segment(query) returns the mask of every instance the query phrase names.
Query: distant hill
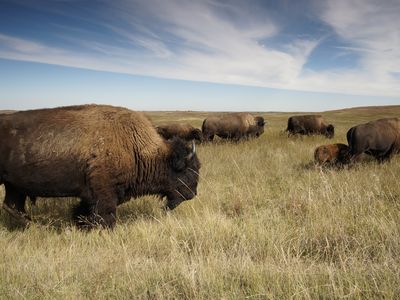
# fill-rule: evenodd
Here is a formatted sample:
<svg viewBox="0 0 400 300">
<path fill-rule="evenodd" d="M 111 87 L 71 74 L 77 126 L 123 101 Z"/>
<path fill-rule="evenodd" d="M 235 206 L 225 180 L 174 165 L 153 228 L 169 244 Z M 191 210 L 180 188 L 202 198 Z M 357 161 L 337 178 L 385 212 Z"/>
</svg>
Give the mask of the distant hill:
<svg viewBox="0 0 400 300">
<path fill-rule="evenodd" d="M 390 113 L 396 112 L 400 112 L 400 105 L 384 105 L 382 106 L 366 106 L 354 107 L 339 109 L 323 111 L 326 113 L 345 112 L 356 112 L 379 113 L 392 112 Z M 223 111 L 219 112 L 197 111 L 145 111 L 146 113 L 151 115 L 164 114 L 172 113 L 172 114 L 176 115 L 177 113 L 181 113 L 187 116 L 187 114 L 195 114 L 202 113 L 206 114 L 213 113 L 223 113 Z M 16 112 L 16 110 L 0 110 L 0 114 L 8 114 Z M 284 112 L 274 111 L 268 113 L 297 113 L 295 112 Z M 252 112 L 253 113 L 267 113 L 266 111 L 262 112 L 256 112 Z"/>
<path fill-rule="evenodd" d="M 328 111 L 331 112 L 350 112 L 348 111 L 357 112 L 377 112 L 382 113 L 386 111 L 392 111 L 394 110 L 399 111 L 400 109 L 400 105 L 387 105 L 383 106 L 368 106 L 356 107 L 333 110 Z"/>
<path fill-rule="evenodd" d="M 16 112 L 15 110 L 0 110 L 0 114 L 8 114 Z"/>
</svg>

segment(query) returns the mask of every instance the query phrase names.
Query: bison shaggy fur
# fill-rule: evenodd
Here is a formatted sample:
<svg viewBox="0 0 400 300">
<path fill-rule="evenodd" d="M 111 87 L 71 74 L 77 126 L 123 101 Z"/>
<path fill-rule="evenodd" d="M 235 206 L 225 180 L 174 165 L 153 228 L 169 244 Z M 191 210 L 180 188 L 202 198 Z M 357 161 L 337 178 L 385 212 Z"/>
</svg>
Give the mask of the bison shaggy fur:
<svg viewBox="0 0 400 300">
<path fill-rule="evenodd" d="M 237 141 L 243 139 L 255 137 L 259 137 L 264 131 L 265 122 L 263 116 L 257 116 L 255 117 L 248 113 L 228 113 L 221 116 L 214 116 L 206 118 L 203 122 L 202 127 L 203 139 L 206 141 L 212 141 L 215 135 L 221 138 L 226 139 L 231 139 Z"/>
<path fill-rule="evenodd" d="M 349 152 L 353 161 L 355 160 L 363 153 L 371 155 L 380 162 L 383 162 L 390 159 L 395 154 L 400 152 L 400 118 L 384 118 L 376 120 L 363 124 L 357 125 L 349 129 L 347 133 L 347 138 L 350 149 Z"/>
<path fill-rule="evenodd" d="M 334 125 L 326 123 L 321 115 L 301 115 L 297 116 L 293 116 L 289 118 L 286 131 L 290 134 L 295 135 L 295 134 L 308 135 L 319 134 L 324 135 L 328 138 L 333 138 L 334 134 Z"/>
<path fill-rule="evenodd" d="M 80 220 L 78 224 L 90 227 L 97 224 L 112 228 L 116 220 L 116 207 L 129 199 L 152 194 L 167 198 L 166 208 L 173 209 L 183 201 L 191 199 L 197 194 L 200 163 L 191 146 L 180 139 L 166 141 L 160 137 L 148 119 L 141 113 L 124 108 L 101 105 L 83 105 L 48 109 L 34 110 L 17 112 L 13 114 L 0 116 L 0 183 L 4 183 L 6 191 L 5 199 L 3 205 L 8 211 L 13 210 L 24 216 L 25 197 L 80 197 L 80 203 L 75 209 L 75 220 Z"/>
<path fill-rule="evenodd" d="M 166 140 L 171 139 L 175 137 L 178 137 L 187 141 L 196 140 L 199 142 L 203 141 L 202 140 L 202 133 L 200 129 L 196 128 L 189 124 L 185 123 L 172 123 L 168 124 L 162 125 L 156 127 L 157 131 L 163 138 L 168 139 Z"/>
</svg>

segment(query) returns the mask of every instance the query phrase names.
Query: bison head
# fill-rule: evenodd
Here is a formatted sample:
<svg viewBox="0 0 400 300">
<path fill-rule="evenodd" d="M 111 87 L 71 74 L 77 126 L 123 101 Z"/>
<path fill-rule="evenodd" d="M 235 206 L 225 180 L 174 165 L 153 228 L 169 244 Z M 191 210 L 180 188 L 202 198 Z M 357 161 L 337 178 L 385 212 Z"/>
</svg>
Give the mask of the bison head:
<svg viewBox="0 0 400 300">
<path fill-rule="evenodd" d="M 255 119 L 257 126 L 256 124 L 257 129 L 256 133 L 256 137 L 258 137 L 262 134 L 264 133 L 265 120 L 264 119 L 262 116 L 259 116 L 255 117 Z"/>
<path fill-rule="evenodd" d="M 265 123 L 264 118 L 260 116 L 254 118 L 255 122 L 255 125 L 251 125 L 249 128 L 248 133 L 250 137 L 258 137 L 264 133 L 264 129 Z"/>
<path fill-rule="evenodd" d="M 262 116 L 259 116 L 255 117 L 255 120 L 258 126 L 260 127 L 264 127 L 265 123 L 265 121 L 263 117 Z"/>
<path fill-rule="evenodd" d="M 334 126 L 331 124 L 327 126 L 325 132 L 325 136 L 328 138 L 333 138 L 334 136 Z"/>
<path fill-rule="evenodd" d="M 203 137 L 202 132 L 200 129 L 196 128 L 191 131 L 190 138 L 198 141 L 201 142 Z"/>
<path fill-rule="evenodd" d="M 178 138 L 176 138 L 171 141 L 172 152 L 169 158 L 169 174 L 167 188 L 165 194 L 167 197 L 167 208 L 172 210 L 185 200 L 189 200 L 196 196 L 199 177 L 200 162 L 199 161 L 195 151 L 195 146 L 194 141 L 192 146 L 187 145 L 184 141 Z"/>
</svg>

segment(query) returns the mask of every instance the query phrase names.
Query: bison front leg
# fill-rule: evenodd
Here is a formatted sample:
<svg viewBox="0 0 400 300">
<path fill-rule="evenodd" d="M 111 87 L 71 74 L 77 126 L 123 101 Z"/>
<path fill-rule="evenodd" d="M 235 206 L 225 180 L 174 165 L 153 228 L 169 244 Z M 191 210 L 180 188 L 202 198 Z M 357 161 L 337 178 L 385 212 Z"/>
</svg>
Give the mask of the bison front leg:
<svg viewBox="0 0 400 300">
<path fill-rule="evenodd" d="M 87 219 L 90 226 L 99 225 L 109 228 L 113 228 L 116 221 L 116 208 L 118 204 L 118 196 L 116 190 L 113 185 L 113 180 L 106 170 L 100 167 L 91 168 L 87 178 L 88 185 L 87 190 L 81 197 L 81 203 L 78 207 L 82 215 Z"/>
<path fill-rule="evenodd" d="M 100 225 L 104 227 L 111 228 L 115 227 L 116 217 L 116 208 L 118 204 L 118 198 L 117 189 L 115 183 L 115 176 L 109 171 L 114 169 L 112 157 L 108 155 L 95 155 L 87 162 L 86 179 L 87 184 L 81 195 L 81 202 L 75 211 L 86 219 L 89 227 Z"/>
<path fill-rule="evenodd" d="M 73 219 L 78 227 L 83 228 L 90 227 L 94 224 L 91 224 L 89 220 L 89 216 L 91 215 L 91 210 L 93 210 L 90 204 L 89 205 L 90 201 L 86 198 L 81 198 L 81 200 L 79 204 L 73 208 Z"/>
<path fill-rule="evenodd" d="M 83 228 L 91 228 L 100 225 L 106 228 L 114 228 L 116 221 L 116 201 L 108 199 L 102 198 L 104 199 L 92 200 L 82 199 L 79 205 L 74 208 L 74 219 L 78 227 Z"/>
<path fill-rule="evenodd" d="M 116 221 L 116 216 L 117 198 L 113 196 L 109 193 L 105 193 L 99 194 L 95 189 L 93 192 L 93 197 L 82 198 L 80 204 L 74 208 L 74 219 L 78 227 L 85 228 L 91 228 L 100 225 L 106 228 L 114 228 Z"/>
<path fill-rule="evenodd" d="M 99 224 L 104 227 L 109 228 L 114 228 L 116 221 L 116 216 L 117 198 L 113 196 L 113 197 L 107 197 L 101 196 L 103 197 L 97 197 L 97 199 L 94 210 L 89 217 L 93 220 L 95 224 Z"/>
<path fill-rule="evenodd" d="M 232 141 L 237 143 L 238 142 L 239 142 L 241 138 L 241 134 L 239 132 L 235 131 L 231 133 L 230 133 L 228 138 Z"/>
</svg>

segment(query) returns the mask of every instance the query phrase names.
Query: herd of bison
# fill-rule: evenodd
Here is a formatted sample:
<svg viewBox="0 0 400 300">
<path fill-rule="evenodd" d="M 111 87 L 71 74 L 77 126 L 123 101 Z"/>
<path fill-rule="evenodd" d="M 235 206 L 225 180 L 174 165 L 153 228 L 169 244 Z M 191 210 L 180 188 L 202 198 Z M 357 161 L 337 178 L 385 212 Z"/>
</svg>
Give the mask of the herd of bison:
<svg viewBox="0 0 400 300">
<path fill-rule="evenodd" d="M 3 207 L 12 216 L 25 224 L 29 222 L 30 218 L 25 209 L 25 202 L 28 197 L 34 202 L 37 197 L 77 197 L 81 200 L 73 209 L 73 217 L 78 227 L 89 228 L 98 225 L 111 228 L 116 224 L 116 207 L 130 199 L 146 195 L 158 195 L 166 198 L 166 209 L 172 210 L 185 200 L 190 200 L 196 196 L 199 178 L 200 162 L 196 153 L 196 143 L 211 143 L 215 137 L 237 141 L 258 137 L 263 134 L 265 125 L 264 118 L 246 113 L 226 113 L 220 116 L 207 117 L 203 122 L 201 130 L 188 124 L 174 123 L 155 127 L 145 115 L 125 108 L 94 104 L 24 111 L 0 115 L 0 184 L 4 184 L 6 192 Z M 328 144 L 315 148 L 314 157 L 318 165 L 342 166 L 355 163 L 363 152 L 371 155 L 381 162 L 388 160 L 394 154 L 400 151 L 400 118 L 385 118 L 354 126 L 347 131 L 347 144 Z M 321 115 L 290 116 L 286 130 L 289 135 L 302 135 L 321 134 L 331 139 L 334 135 L 334 125 L 326 123 Z"/>
<path fill-rule="evenodd" d="M 366 153 L 372 156 L 380 162 L 387 160 L 394 154 L 400 151 L 400 118 L 384 118 L 355 126 L 349 129 L 347 133 L 347 137 L 348 145 L 340 143 L 323 145 L 316 148 L 314 152 L 315 163 L 319 165 L 330 166 L 343 166 L 356 161 L 362 153 Z M 190 124 L 174 123 L 158 126 L 157 129 L 158 133 L 166 139 L 170 139 L 174 137 L 179 137 L 186 140 L 196 140 L 199 142 L 209 142 L 213 140 L 215 135 L 224 139 L 230 139 L 236 141 L 243 139 L 254 137 L 259 137 L 264 131 L 265 122 L 263 117 L 259 116 L 255 117 L 248 113 L 228 113 L 221 116 L 215 116 L 207 118 L 203 122 L 201 130 L 193 127 Z M 330 138 L 334 138 L 334 125 L 326 123 L 321 115 L 300 115 L 289 117 L 286 130 L 289 135 L 308 135 L 319 134 Z"/>
</svg>

